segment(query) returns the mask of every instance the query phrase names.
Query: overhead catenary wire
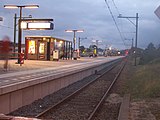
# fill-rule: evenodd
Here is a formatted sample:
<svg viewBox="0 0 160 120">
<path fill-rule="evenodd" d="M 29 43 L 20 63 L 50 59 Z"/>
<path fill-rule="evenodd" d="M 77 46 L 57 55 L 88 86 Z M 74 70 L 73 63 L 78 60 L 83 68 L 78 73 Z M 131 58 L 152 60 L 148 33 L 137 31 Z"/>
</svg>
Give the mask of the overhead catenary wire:
<svg viewBox="0 0 160 120">
<path fill-rule="evenodd" d="M 113 4 L 115 7 L 118 13 L 119 15 L 120 13 L 117 6 L 116 5 L 114 1 L 115 0 L 112 0 Z"/>
<path fill-rule="evenodd" d="M 119 16 L 120 14 L 119 10 L 117 6 L 118 5 L 116 5 L 114 0 L 112 0 L 114 6 Z M 121 27 L 123 26 L 121 21 Z M 124 35 L 123 33 L 123 39 L 124 37 L 125 39 Z M 123 31 L 122 28 L 121 29 L 121 31 Z M 122 33 L 124 32 L 120 32 Z"/>
<path fill-rule="evenodd" d="M 107 6 L 113 20 L 118 31 L 120 35 L 121 39 L 122 40 L 125 47 L 126 47 L 123 35 L 122 34 L 122 33 L 119 28 L 114 16 L 108 3 L 107 0 L 105 0 L 105 2 Z M 111 1 L 115 2 L 113 0 Z M 119 9 L 117 8 L 116 6 L 117 10 Z M 116 7 L 115 3 L 114 4 Z"/>
<path fill-rule="evenodd" d="M 10 29 L 14 29 L 14 28 L 3 25 L 0 25 L 2 27 L 9 28 Z"/>
<path fill-rule="evenodd" d="M 110 7 L 107 1 L 108 0 L 105 0 L 105 2 L 107 6 L 113 20 L 118 31 L 122 40 L 124 44 L 125 46 L 125 44 L 122 33 L 121 32 L 115 19 Z"/>
<path fill-rule="evenodd" d="M 114 6 L 117 11 L 118 14 L 121 15 L 119 11 L 117 6 L 116 5 L 114 0 L 112 0 Z M 128 21 L 136 27 L 136 24 L 128 18 L 127 19 Z M 125 36 L 124 33 L 123 36 Z M 129 32 L 132 33 L 134 32 Z M 121 33 L 123 33 L 122 31 Z M 123 25 L 122 24 L 122 26 L 123 26 Z M 125 40 L 125 37 L 124 38 Z"/>
</svg>

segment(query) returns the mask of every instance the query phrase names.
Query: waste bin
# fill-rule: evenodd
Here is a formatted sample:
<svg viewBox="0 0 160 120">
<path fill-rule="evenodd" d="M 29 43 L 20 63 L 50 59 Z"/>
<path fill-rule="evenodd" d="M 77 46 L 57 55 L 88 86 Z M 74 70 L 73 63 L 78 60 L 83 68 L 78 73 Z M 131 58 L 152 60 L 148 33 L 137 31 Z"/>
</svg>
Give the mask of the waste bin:
<svg viewBox="0 0 160 120">
<path fill-rule="evenodd" d="M 78 55 L 77 51 L 74 51 L 73 54 L 73 59 L 76 60 L 77 60 Z"/>
<path fill-rule="evenodd" d="M 53 60 L 54 60 L 58 61 L 59 59 L 59 50 L 54 50 L 53 53 Z"/>
</svg>

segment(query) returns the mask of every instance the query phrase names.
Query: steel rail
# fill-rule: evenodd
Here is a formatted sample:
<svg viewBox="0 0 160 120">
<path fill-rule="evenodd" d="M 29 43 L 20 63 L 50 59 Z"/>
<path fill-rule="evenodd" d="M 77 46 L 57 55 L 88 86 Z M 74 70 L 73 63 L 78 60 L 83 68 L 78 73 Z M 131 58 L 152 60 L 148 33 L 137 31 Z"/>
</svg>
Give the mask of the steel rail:
<svg viewBox="0 0 160 120">
<path fill-rule="evenodd" d="M 79 89 L 74 92 L 63 99 L 61 100 L 57 103 L 50 107 L 44 111 L 40 113 L 36 116 L 34 117 L 39 118 L 52 109 L 56 108 L 58 106 L 68 100 L 72 97 L 74 96 L 87 87 L 91 84 L 93 83 L 98 79 L 108 72 L 112 70 L 112 69 L 118 65 L 116 64 L 120 61 L 116 61 L 118 62 L 111 64 L 109 69 L 102 74 L 98 76 L 92 81 L 91 81 L 85 85 L 83 86 Z"/>
<path fill-rule="evenodd" d="M 118 73 L 114 79 L 109 87 L 106 91 L 103 96 L 99 102 L 96 106 L 95 108 L 90 115 L 87 120 L 91 120 L 95 115 L 96 113 L 100 108 L 100 107 L 103 103 L 106 97 L 115 83 L 119 77 L 124 68 L 126 64 L 126 60 L 125 62 L 121 68 L 120 69 Z"/>
</svg>

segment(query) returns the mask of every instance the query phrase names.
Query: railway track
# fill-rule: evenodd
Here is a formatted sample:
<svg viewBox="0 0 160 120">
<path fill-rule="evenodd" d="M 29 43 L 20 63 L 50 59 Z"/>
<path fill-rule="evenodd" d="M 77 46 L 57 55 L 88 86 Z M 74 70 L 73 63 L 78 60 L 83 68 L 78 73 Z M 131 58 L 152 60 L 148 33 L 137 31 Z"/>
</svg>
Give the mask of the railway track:
<svg viewBox="0 0 160 120">
<path fill-rule="evenodd" d="M 113 118 L 113 120 L 118 119 L 118 115 L 120 107 L 120 103 L 113 104 L 107 103 L 106 105 L 106 101 L 105 101 L 108 96 L 110 95 L 110 91 L 114 85 L 116 81 L 120 75 L 125 66 L 126 62 L 118 67 L 120 67 L 120 68 L 115 76 L 112 80 L 113 80 L 109 86 L 105 93 L 99 102 L 96 106 L 95 108 L 90 115 L 87 120 L 104 120 L 108 119 L 112 120 Z"/>
<path fill-rule="evenodd" d="M 105 72 L 101 73 L 96 73 L 99 75 L 95 80 L 88 83 L 84 86 L 77 90 L 76 91 L 52 106 L 39 114 L 36 116 L 37 118 L 46 119 L 58 119 L 56 120 L 63 119 L 67 119 L 72 120 L 70 119 L 77 120 L 81 119 L 85 120 L 89 120 L 93 119 L 100 107 L 103 103 L 104 100 L 112 87 L 123 69 L 125 65 L 125 64 L 124 60 L 120 65 L 119 62 L 109 67 Z"/>
</svg>

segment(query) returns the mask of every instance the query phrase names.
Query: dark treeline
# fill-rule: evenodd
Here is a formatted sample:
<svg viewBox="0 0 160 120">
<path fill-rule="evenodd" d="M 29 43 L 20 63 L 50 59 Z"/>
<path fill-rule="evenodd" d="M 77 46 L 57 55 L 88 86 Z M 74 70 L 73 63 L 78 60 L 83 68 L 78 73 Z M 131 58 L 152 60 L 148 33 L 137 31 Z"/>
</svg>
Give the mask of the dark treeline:
<svg viewBox="0 0 160 120">
<path fill-rule="evenodd" d="M 150 62 L 155 59 L 160 58 L 160 44 L 157 49 L 156 47 L 155 47 L 153 43 L 150 43 L 147 47 L 143 52 L 141 55 L 139 64 L 144 65 L 142 64 L 146 64 Z"/>
</svg>

